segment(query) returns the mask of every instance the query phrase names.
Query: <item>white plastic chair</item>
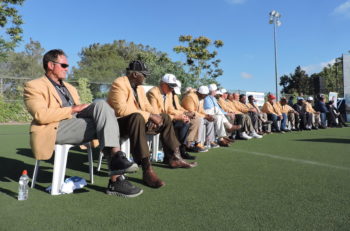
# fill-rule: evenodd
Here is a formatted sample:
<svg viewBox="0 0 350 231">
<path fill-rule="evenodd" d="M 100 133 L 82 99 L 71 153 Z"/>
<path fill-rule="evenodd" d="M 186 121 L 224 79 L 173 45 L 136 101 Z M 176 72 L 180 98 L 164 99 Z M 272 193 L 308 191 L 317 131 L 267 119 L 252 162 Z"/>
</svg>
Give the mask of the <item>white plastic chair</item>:
<svg viewBox="0 0 350 231">
<path fill-rule="evenodd" d="M 123 151 L 126 155 L 127 159 L 131 160 L 130 159 L 130 142 L 129 138 L 125 139 L 122 139 L 121 137 L 120 141 L 121 151 Z M 97 171 L 99 172 L 101 168 L 103 156 L 104 156 L 103 152 L 100 152 L 98 163 Z"/>
<path fill-rule="evenodd" d="M 158 160 L 159 143 L 159 134 L 155 134 L 157 135 L 147 135 L 147 141 L 149 148 L 152 152 L 151 156 L 151 160 L 157 162 Z"/>
<path fill-rule="evenodd" d="M 69 149 L 75 145 L 65 144 L 61 145 L 57 144 L 55 146 L 55 152 L 54 165 L 52 182 L 51 195 L 60 195 L 61 193 L 61 188 L 64 181 L 64 180 L 66 169 L 67 160 Z M 85 146 L 87 146 L 88 155 L 89 167 L 90 179 L 90 183 L 93 184 L 94 183 L 93 174 L 93 162 L 92 151 L 90 143 L 86 143 Z M 35 166 L 32 178 L 31 188 L 34 188 L 40 164 L 40 160 L 36 160 Z"/>
</svg>

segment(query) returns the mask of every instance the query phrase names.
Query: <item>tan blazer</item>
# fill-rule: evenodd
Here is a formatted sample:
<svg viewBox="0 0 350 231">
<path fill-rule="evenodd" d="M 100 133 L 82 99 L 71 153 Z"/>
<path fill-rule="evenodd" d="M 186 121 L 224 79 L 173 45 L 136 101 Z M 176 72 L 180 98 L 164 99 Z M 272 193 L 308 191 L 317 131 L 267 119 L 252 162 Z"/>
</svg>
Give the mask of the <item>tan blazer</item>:
<svg viewBox="0 0 350 231">
<path fill-rule="evenodd" d="M 166 93 L 165 101 L 164 102 L 163 96 L 159 87 L 160 86 L 156 86 L 152 88 L 147 92 L 147 97 L 154 110 L 155 110 L 157 115 L 163 113 L 168 114 L 172 120 L 174 116 L 179 114 L 183 114 L 183 112 L 179 110 L 176 110 L 173 105 L 172 93 L 170 91 L 167 95 Z"/>
<path fill-rule="evenodd" d="M 146 95 L 142 86 L 138 86 L 136 90 L 139 101 L 139 105 L 137 102 L 130 84 L 128 77 L 124 76 L 118 78 L 113 82 L 108 95 L 107 101 L 114 110 L 117 117 L 123 117 L 135 113 L 140 113 L 144 118 L 146 123 L 147 122 L 151 113 L 156 113 L 152 107 L 147 99 Z"/>
<path fill-rule="evenodd" d="M 197 95 L 197 93 L 193 92 L 189 92 L 184 96 L 182 100 L 182 104 L 183 108 L 191 112 L 193 112 L 197 115 L 195 116 L 205 117 L 206 115 L 206 114 L 203 107 L 203 101 L 204 100 L 200 101 Z"/>
<path fill-rule="evenodd" d="M 217 101 L 220 107 L 226 112 L 233 112 L 233 111 L 228 102 L 226 101 L 221 97 L 219 97 L 219 99 Z"/>
<path fill-rule="evenodd" d="M 187 112 L 187 110 L 181 106 L 180 101 L 177 95 L 175 93 L 173 96 L 174 102 L 176 106 L 176 110 L 178 110 L 182 112 Z"/>
<path fill-rule="evenodd" d="M 315 114 L 316 112 L 312 106 L 312 104 L 308 102 L 305 102 L 306 113 L 307 112 Z"/>
<path fill-rule="evenodd" d="M 261 110 L 263 112 L 269 114 L 281 115 L 282 113 L 280 112 L 279 108 L 275 102 L 273 105 L 269 102 L 265 102 Z"/>
<path fill-rule="evenodd" d="M 230 110 L 236 114 L 243 114 L 236 105 L 236 102 L 238 101 L 232 101 L 227 99 L 226 101 L 228 106 L 232 109 Z"/>
<path fill-rule="evenodd" d="M 52 83 L 48 80 L 46 76 L 27 82 L 24 87 L 24 102 L 29 112 L 33 118 L 30 129 L 30 142 L 34 156 L 38 160 L 46 160 L 51 158 L 52 156 L 56 139 L 58 125 L 60 121 L 72 118 L 71 107 L 62 107 L 62 102 L 60 97 Z M 80 104 L 78 92 L 73 86 L 65 82 L 63 82 L 70 93 L 76 105 Z"/>
<path fill-rule="evenodd" d="M 278 107 L 280 112 L 282 113 L 289 114 L 287 113 L 292 112 L 295 110 L 287 104 L 283 105 L 279 102 L 277 104 L 277 108 Z"/>
</svg>

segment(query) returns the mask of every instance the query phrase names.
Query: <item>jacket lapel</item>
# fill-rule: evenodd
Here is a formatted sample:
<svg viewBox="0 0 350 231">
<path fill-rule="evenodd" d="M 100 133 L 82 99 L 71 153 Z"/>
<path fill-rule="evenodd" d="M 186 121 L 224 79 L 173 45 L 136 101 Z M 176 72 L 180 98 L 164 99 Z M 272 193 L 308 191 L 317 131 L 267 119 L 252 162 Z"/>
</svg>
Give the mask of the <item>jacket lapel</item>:
<svg viewBox="0 0 350 231">
<path fill-rule="evenodd" d="M 47 85 L 49 86 L 49 90 L 51 95 L 53 95 L 55 99 L 59 102 L 59 103 L 62 108 L 62 101 L 60 97 L 57 92 L 57 91 L 53 85 L 50 81 L 50 79 L 49 81 L 45 75 L 43 78 L 43 79 L 46 84 Z"/>
</svg>

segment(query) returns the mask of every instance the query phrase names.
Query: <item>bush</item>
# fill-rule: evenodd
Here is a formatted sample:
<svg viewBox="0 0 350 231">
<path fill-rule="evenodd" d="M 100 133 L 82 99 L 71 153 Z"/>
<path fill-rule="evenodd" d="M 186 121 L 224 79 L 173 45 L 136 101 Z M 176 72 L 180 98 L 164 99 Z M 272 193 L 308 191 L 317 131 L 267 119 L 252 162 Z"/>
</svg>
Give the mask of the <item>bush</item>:
<svg viewBox="0 0 350 231">
<path fill-rule="evenodd" d="M 12 122 L 30 122 L 32 119 L 31 115 L 28 113 L 23 103 L 19 101 L 11 102 L 5 102 L 0 96 L 0 121 L 1 123 Z"/>
</svg>

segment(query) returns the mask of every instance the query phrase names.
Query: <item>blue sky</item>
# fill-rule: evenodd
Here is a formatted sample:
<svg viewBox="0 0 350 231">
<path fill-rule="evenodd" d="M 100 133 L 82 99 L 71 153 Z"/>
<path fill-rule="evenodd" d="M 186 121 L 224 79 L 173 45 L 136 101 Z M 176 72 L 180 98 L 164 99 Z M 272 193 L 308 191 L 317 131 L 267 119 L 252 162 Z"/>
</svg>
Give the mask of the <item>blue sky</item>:
<svg viewBox="0 0 350 231">
<path fill-rule="evenodd" d="M 61 48 L 68 54 L 70 63 L 75 66 L 79 59 L 78 54 L 82 48 L 94 43 L 109 43 L 115 40 L 123 39 L 152 46 L 163 52 L 167 52 L 174 61 L 185 61 L 184 56 L 175 54 L 171 48 L 179 44 L 178 39 L 179 35 L 206 36 L 214 40 L 218 39 L 223 40 L 225 45 L 219 49 L 219 57 L 222 61 L 221 66 L 225 74 L 217 79 L 226 89 L 238 89 L 254 91 L 274 91 L 273 26 L 268 23 L 269 12 L 274 9 L 281 13 L 282 26 L 277 30 L 279 75 L 292 73 L 298 64 L 310 73 L 320 71 L 323 66 L 350 50 L 350 0 L 178 0 L 174 1 L 166 0 L 135 0 L 131 1 L 111 0 L 62 0 L 58 1 L 46 0 L 26 0 L 20 11 L 25 22 L 24 29 L 24 43 L 16 50 L 22 50 L 24 45 L 31 38 L 40 42 L 45 49 Z"/>
</svg>

